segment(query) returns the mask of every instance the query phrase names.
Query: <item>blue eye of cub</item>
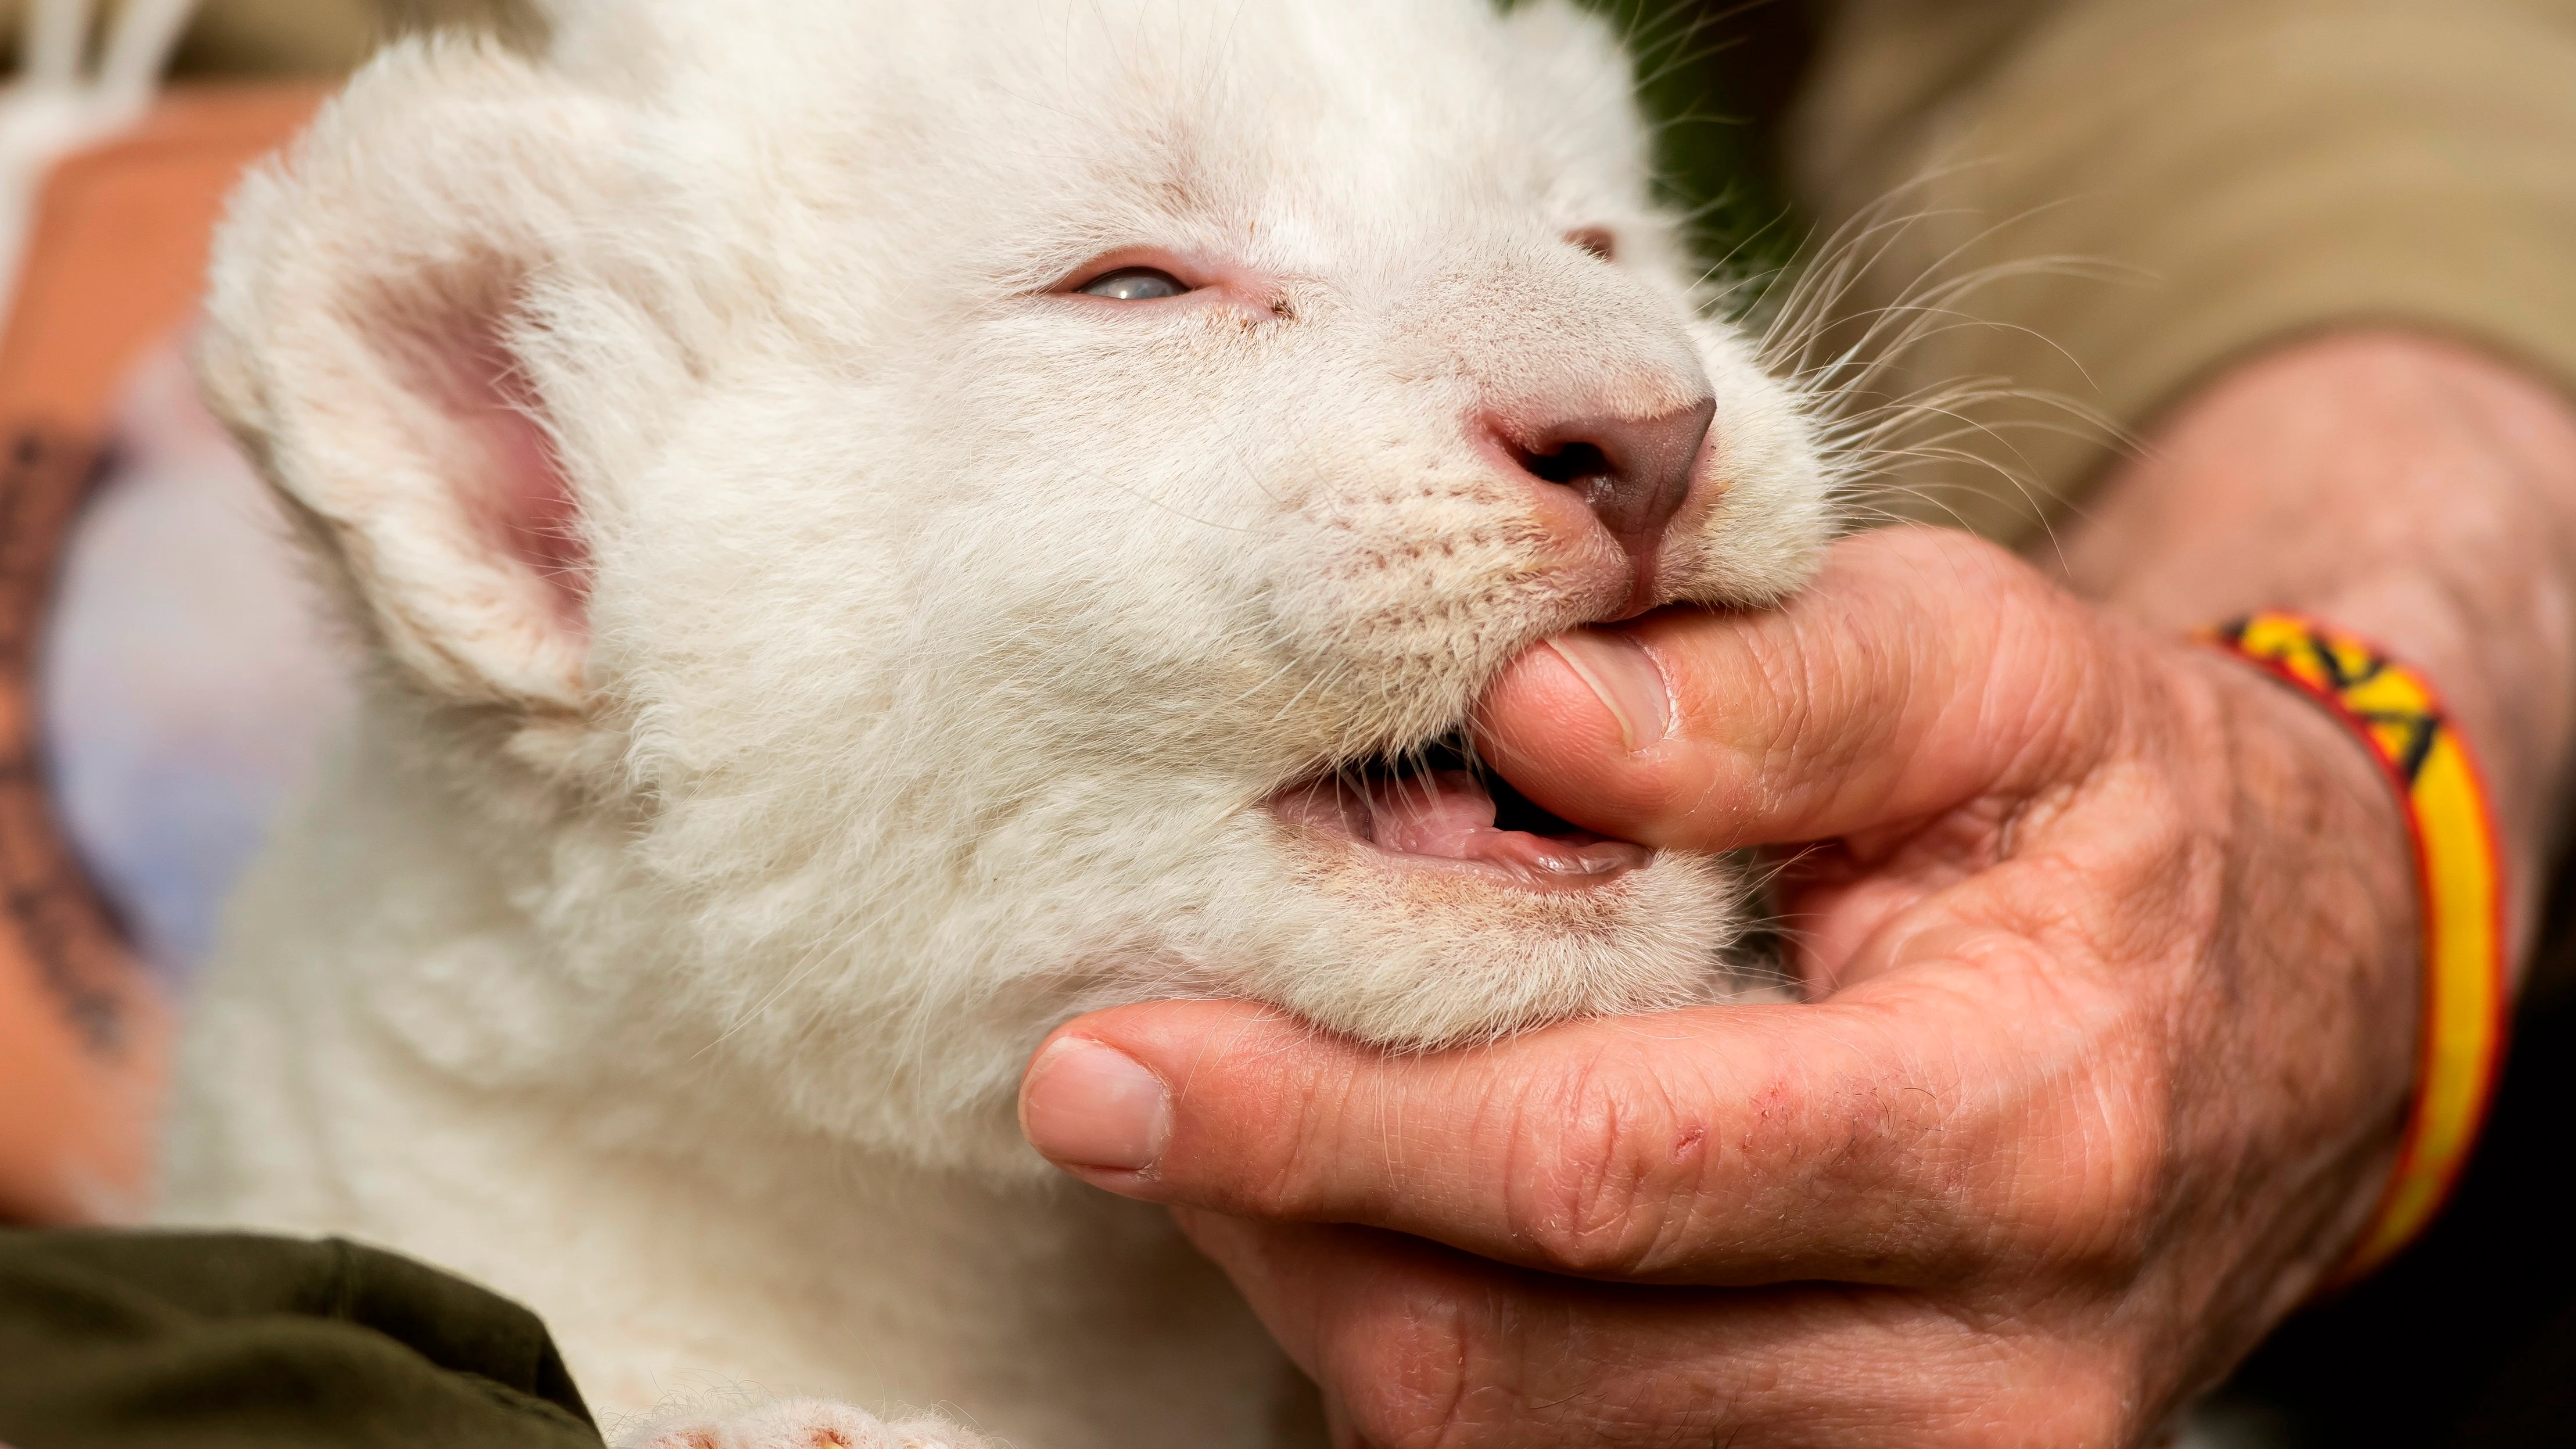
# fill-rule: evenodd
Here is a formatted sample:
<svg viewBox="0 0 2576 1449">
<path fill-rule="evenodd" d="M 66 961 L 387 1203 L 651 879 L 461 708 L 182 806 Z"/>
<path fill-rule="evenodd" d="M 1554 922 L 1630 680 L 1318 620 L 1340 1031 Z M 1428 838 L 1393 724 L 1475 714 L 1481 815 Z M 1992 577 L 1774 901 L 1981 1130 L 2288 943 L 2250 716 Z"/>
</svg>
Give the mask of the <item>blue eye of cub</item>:
<svg viewBox="0 0 2576 1449">
<path fill-rule="evenodd" d="M 1123 301 L 1158 300 L 1182 295 L 1192 289 L 1170 274 L 1161 270 L 1140 267 L 1122 269 L 1104 274 L 1076 289 L 1083 294 Z"/>
</svg>

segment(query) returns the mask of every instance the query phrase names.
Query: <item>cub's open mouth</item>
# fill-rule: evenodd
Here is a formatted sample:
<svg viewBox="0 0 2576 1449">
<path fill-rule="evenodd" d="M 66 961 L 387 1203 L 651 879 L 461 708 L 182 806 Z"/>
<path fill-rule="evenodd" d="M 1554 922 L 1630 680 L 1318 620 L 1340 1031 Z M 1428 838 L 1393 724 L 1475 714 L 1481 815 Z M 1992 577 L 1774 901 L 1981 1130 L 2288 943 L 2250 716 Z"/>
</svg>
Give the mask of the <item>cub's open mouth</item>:
<svg viewBox="0 0 2576 1449">
<path fill-rule="evenodd" d="M 1279 821 L 1326 837 L 1352 841 L 1402 863 L 1491 875 L 1528 888 L 1557 889 L 1596 886 L 1653 860 L 1652 848 L 1583 831 L 1532 803 L 1498 775 L 1469 768 L 1464 750 L 1445 740 L 1421 751 L 1403 765 L 1380 760 L 1293 785 L 1273 796 L 1267 804 Z"/>
</svg>

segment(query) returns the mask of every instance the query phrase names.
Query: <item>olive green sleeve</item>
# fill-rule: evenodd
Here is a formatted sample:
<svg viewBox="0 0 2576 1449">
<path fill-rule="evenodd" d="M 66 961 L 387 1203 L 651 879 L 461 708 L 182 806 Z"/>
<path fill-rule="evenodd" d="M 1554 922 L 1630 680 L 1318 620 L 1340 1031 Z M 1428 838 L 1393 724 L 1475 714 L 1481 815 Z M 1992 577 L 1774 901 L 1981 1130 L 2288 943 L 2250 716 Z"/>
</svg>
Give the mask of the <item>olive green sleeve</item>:
<svg viewBox="0 0 2576 1449">
<path fill-rule="evenodd" d="M 336 1240 L 311 1241 L 249 1235 L 0 1229 L 0 1441 L 16 1449 L 600 1449 L 601 1439 L 545 1329 L 531 1312 L 476 1286 L 396 1255 Z"/>
<path fill-rule="evenodd" d="M 2303 332 L 2387 322 L 2465 338 L 2576 390 L 2576 2 L 2546 0 L 1851 0 L 1829 13 L 1816 63 L 1788 128 L 1792 182 L 1829 226 L 1876 215 L 1913 221 L 1866 235 L 1879 254 L 1850 301 L 1857 310 L 1901 304 L 1911 287 L 2003 268 L 1955 305 L 1965 325 L 1938 326 L 1903 357 L 1897 383 L 1990 378 L 2051 395 L 2133 431 L 2228 362 Z M 2053 404 L 1980 403 L 1952 439 L 1974 462 L 1927 465 L 1914 480 L 1937 490 L 1936 509 L 2009 540 L 2073 503 L 2115 454 L 2112 438 Z"/>
</svg>

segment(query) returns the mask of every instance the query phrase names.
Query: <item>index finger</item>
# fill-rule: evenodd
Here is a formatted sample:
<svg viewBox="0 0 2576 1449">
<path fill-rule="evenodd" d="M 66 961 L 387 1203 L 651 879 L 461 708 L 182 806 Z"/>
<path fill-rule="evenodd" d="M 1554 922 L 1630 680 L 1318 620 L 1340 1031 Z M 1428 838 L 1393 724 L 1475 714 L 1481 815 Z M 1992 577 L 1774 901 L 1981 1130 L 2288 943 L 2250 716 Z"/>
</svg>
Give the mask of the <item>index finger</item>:
<svg viewBox="0 0 2576 1449">
<path fill-rule="evenodd" d="M 2083 767 L 2108 741 L 2110 663 L 2092 614 L 2007 553 L 1952 530 L 1893 527 L 1838 543 L 1810 587 L 1776 609 L 1747 613 L 1668 611 L 1617 629 L 1586 629 L 1525 651 L 1490 689 L 1479 711 L 1478 748 L 1522 794 L 1577 825 L 1642 844 L 1707 850 L 1818 839 L 1920 819 L 1994 791 L 2029 788 Z"/>
<path fill-rule="evenodd" d="M 2130 1135 L 2100 1114 L 2153 1107 L 2083 1080 L 2110 1065 L 2063 981 L 2041 1002 L 2017 940 L 1984 935 L 1921 942 L 1948 963 L 1896 974 L 1821 1004 L 1711 1008 L 1566 1023 L 1484 1047 L 1408 1056 L 1379 1054 L 1246 1003 L 1167 1002 L 1102 1011 L 1062 1027 L 1037 1054 L 1023 1083 L 1022 1125 L 1040 1151 L 1094 1184 L 1128 1196 L 1260 1219 L 1364 1224 L 1425 1237 L 1489 1258 L 1563 1273 L 1646 1282 L 1743 1285 L 1824 1279 L 1895 1284 L 1940 1282 L 2045 1237 L 2051 1252 L 2092 1252 L 2085 1225 L 2115 1222 L 2138 1169 L 2100 1148 Z M 1136 1109 L 1114 1124 L 1099 1115 L 1112 1100 Z"/>
</svg>

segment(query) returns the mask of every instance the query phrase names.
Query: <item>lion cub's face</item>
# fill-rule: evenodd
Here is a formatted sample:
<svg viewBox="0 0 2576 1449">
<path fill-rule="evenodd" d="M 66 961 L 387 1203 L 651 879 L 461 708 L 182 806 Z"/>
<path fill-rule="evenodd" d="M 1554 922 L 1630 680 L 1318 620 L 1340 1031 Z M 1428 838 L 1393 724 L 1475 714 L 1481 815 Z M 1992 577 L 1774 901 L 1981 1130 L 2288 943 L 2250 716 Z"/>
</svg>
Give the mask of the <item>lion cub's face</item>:
<svg viewBox="0 0 2576 1449">
<path fill-rule="evenodd" d="M 1552 3 L 1497 18 L 1482 0 L 1201 5 L 1178 0 L 603 6 L 566 13 L 543 66 L 464 48 L 399 48 L 362 75 L 290 166 L 246 191 L 220 249 L 209 389 L 334 558 L 394 680 L 377 708 L 423 718 L 492 809 L 548 842 L 514 892 L 556 934 L 561 962 L 793 1086 L 788 1100 L 835 1131 L 991 1156 L 1022 1052 L 1075 1008 L 1178 991 L 1250 994 L 1382 1042 L 1449 1043 L 1559 1016 L 1703 1000 L 1734 915 L 1715 863 L 1587 836 L 1495 796 L 1448 751 L 1481 688 L 1514 653 L 1551 633 L 1673 602 L 1759 603 L 1795 584 L 1825 527 L 1824 488 L 1795 405 L 1695 303 L 1692 268 L 1648 195 L 1625 61 L 1597 26 Z"/>
</svg>

